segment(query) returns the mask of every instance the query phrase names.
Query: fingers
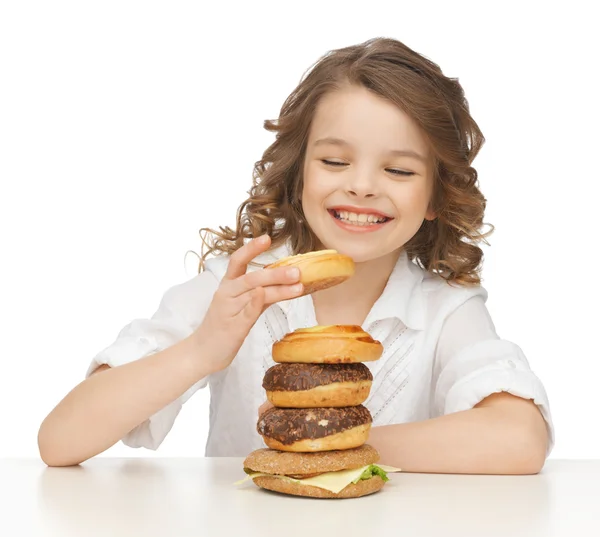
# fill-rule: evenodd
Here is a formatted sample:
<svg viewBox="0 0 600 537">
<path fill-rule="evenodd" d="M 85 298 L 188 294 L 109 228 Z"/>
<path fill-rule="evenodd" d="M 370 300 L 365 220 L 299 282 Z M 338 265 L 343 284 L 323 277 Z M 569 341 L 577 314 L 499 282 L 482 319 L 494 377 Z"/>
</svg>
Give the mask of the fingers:
<svg viewBox="0 0 600 537">
<path fill-rule="evenodd" d="M 255 323 L 258 318 L 261 314 L 263 310 L 264 303 L 265 297 L 265 292 L 263 288 L 257 287 L 248 294 L 252 295 L 250 300 L 245 306 L 240 313 L 241 316 L 245 318 L 245 320 L 252 324 Z"/>
<path fill-rule="evenodd" d="M 281 285 L 265 287 L 265 304 L 270 305 L 279 302 L 296 298 L 302 294 L 304 287 L 301 283 L 299 283 L 292 285 Z"/>
<path fill-rule="evenodd" d="M 264 287 L 258 287 L 251 291 L 242 294 L 234 298 L 231 302 L 231 307 L 234 315 L 239 313 L 250 303 L 254 296 L 254 292 L 260 288 L 264 294 L 263 305 L 263 311 L 268 306 L 279 301 L 288 300 L 295 298 L 301 295 L 304 289 L 302 284 L 298 283 L 299 284 L 287 285 L 280 285 Z"/>
<path fill-rule="evenodd" d="M 279 267 L 247 272 L 248 264 L 255 258 L 269 248 L 271 240 L 267 234 L 245 244 L 231 256 L 225 276 L 217 293 L 220 298 L 224 313 L 234 316 L 241 315 L 247 318 L 256 320 L 268 305 L 300 296 L 303 291 L 303 286 L 299 283 L 300 277 L 300 271 L 295 267 Z"/>
<path fill-rule="evenodd" d="M 263 236 L 253 239 L 244 245 L 232 254 L 224 279 L 227 279 L 231 280 L 243 276 L 246 272 L 248 264 L 256 257 L 267 250 L 272 242 L 268 235 L 263 235 Z"/>
<path fill-rule="evenodd" d="M 292 267 L 281 267 L 277 268 L 253 271 L 237 278 L 231 282 L 228 291 L 235 297 L 240 295 L 257 287 L 265 287 L 279 285 L 289 285 L 297 283 L 300 278 L 300 272 L 298 268 Z"/>
</svg>

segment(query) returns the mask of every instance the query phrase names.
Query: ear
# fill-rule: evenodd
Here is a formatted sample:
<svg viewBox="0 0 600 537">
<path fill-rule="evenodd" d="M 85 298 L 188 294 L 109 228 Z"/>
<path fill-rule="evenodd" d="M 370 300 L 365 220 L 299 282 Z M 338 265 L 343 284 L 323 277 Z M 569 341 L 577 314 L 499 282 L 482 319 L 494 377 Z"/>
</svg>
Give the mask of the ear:
<svg viewBox="0 0 600 537">
<path fill-rule="evenodd" d="M 431 206 L 431 204 L 430 204 L 425 214 L 425 219 L 429 221 L 432 221 L 436 219 L 437 218 L 437 214 L 436 213 Z"/>
</svg>

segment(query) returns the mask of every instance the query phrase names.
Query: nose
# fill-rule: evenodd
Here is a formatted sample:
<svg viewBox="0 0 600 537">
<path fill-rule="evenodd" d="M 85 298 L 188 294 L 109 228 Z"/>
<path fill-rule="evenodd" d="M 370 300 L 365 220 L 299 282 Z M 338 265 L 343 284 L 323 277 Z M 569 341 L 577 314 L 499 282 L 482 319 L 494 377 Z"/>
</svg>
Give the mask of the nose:
<svg viewBox="0 0 600 537">
<path fill-rule="evenodd" d="M 362 198 L 371 198 L 377 196 L 377 189 L 376 180 L 372 175 L 365 171 L 360 172 L 358 171 L 349 178 L 346 187 L 346 192 L 351 196 Z"/>
</svg>

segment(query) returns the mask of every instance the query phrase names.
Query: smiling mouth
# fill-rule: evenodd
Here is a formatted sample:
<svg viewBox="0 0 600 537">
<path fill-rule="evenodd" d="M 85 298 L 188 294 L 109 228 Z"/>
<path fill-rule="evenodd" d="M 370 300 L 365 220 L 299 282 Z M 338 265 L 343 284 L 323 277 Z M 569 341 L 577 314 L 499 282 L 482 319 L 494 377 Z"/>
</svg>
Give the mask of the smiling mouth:
<svg viewBox="0 0 600 537">
<path fill-rule="evenodd" d="M 392 218 L 374 213 L 370 214 L 364 213 L 353 213 L 349 211 L 342 210 L 328 209 L 328 212 L 336 219 L 345 224 L 365 227 L 383 224 L 393 219 Z"/>
</svg>

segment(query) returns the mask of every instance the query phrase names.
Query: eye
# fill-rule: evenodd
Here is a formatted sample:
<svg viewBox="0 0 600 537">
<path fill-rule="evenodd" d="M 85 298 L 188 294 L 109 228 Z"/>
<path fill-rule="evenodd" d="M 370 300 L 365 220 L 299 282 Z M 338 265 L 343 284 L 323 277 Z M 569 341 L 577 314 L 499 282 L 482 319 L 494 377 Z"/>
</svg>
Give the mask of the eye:
<svg viewBox="0 0 600 537">
<path fill-rule="evenodd" d="M 410 176 L 414 175 L 414 172 L 409 172 L 401 170 L 393 169 L 389 169 L 385 170 L 395 175 L 406 176 Z"/>
<path fill-rule="evenodd" d="M 414 172 L 409 172 L 401 170 L 395 169 L 387 169 L 388 172 L 394 175 L 405 176 L 410 176 L 414 175 Z M 347 164 L 342 162 L 337 162 L 323 159 L 320 161 L 327 165 L 333 167 L 340 167 L 347 166 Z"/>
<path fill-rule="evenodd" d="M 320 161 L 329 166 L 340 167 L 340 166 L 344 166 L 348 165 L 346 163 L 330 161 L 328 160 L 323 159 Z"/>
</svg>

